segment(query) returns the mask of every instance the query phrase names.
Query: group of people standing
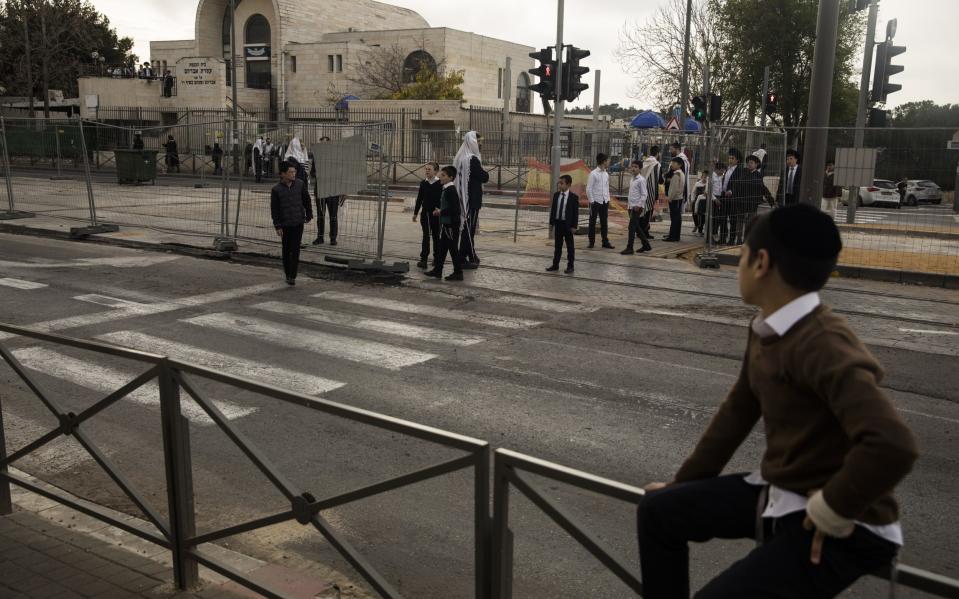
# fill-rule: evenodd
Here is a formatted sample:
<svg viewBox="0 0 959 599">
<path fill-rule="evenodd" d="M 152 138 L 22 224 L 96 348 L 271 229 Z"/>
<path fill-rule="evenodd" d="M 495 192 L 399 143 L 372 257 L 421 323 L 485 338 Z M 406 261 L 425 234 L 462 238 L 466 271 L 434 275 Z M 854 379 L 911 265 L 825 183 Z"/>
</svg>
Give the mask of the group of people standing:
<svg viewBox="0 0 959 599">
<path fill-rule="evenodd" d="M 481 261 L 476 250 L 476 235 L 483 196 L 483 185 L 489 181 L 489 175 L 482 165 L 481 149 L 482 137 L 473 130 L 464 135 L 464 140 L 451 165 L 441 168 L 437 162 L 429 162 L 425 167 L 425 179 L 420 183 L 413 214 L 413 222 L 419 220 L 422 231 L 421 253 L 417 266 L 422 269 L 428 269 L 432 247 L 433 265 L 425 274 L 441 279 L 447 254 L 453 263 L 453 273 L 445 278 L 449 281 L 463 280 L 463 269 L 477 269 Z"/>
</svg>

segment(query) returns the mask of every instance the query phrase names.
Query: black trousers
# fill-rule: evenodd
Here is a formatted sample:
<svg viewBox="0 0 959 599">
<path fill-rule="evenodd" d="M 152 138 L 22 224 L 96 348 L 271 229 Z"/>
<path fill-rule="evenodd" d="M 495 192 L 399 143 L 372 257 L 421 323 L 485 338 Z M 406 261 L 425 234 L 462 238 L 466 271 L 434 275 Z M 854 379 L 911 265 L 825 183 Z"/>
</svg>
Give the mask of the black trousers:
<svg viewBox="0 0 959 599">
<path fill-rule="evenodd" d="M 478 221 L 479 208 L 475 209 L 471 207 L 467 212 L 467 220 L 464 224 L 460 238 L 459 251 L 460 256 L 465 260 L 474 262 L 477 257 L 475 245 L 476 233 Z"/>
<path fill-rule="evenodd" d="M 317 197 L 315 201 L 317 208 L 317 234 L 318 238 L 323 238 L 325 229 L 325 217 L 328 216 L 329 220 L 329 236 L 331 241 L 335 241 L 338 234 L 338 220 L 339 196 L 333 196 L 331 197 L 321 198 Z"/>
<path fill-rule="evenodd" d="M 681 236 L 682 212 L 683 200 L 674 200 L 669 202 L 670 227 L 668 235 L 668 238 L 674 240 L 679 240 Z"/>
<path fill-rule="evenodd" d="M 630 210 L 629 213 L 630 216 L 628 228 L 628 233 L 627 250 L 632 250 L 634 246 L 634 239 L 638 236 L 641 241 L 642 247 L 646 249 L 650 249 L 649 239 L 643 229 L 642 225 L 643 217 L 636 211 Z"/>
<path fill-rule="evenodd" d="M 438 255 L 435 262 L 434 269 L 438 272 L 442 272 L 445 262 L 447 254 L 450 255 L 453 266 L 453 272 L 457 273 L 462 271 L 461 254 L 458 247 L 458 242 L 457 227 L 448 225 L 442 225 L 440 239 Z"/>
<path fill-rule="evenodd" d="M 432 243 L 432 251 L 435 265 L 439 251 L 441 227 L 438 215 L 434 216 L 424 209 L 420 215 L 420 223 L 422 231 L 422 237 L 420 257 L 421 261 L 427 261 L 430 255 L 431 241 Z"/>
<path fill-rule="evenodd" d="M 639 506 L 638 528 L 644 599 L 688 599 L 690 591 L 688 542 L 703 542 L 713 539 L 747 539 L 756 537 L 757 509 L 761 487 L 746 483 L 741 473 L 675 485 L 647 494 Z M 778 518 L 764 520 L 764 542 L 711 581 L 695 595 L 697 599 L 751 598 L 810 599 L 834 597 L 864 574 L 872 573 L 891 562 L 898 550 L 897 546 L 858 525 L 850 537 L 844 539 L 828 538 L 824 542 L 821 563 L 815 566 L 810 560 L 813 532 L 803 529 L 804 511 Z"/>
<path fill-rule="evenodd" d="M 713 220 L 713 236 L 717 242 L 723 242 L 728 236 L 728 224 L 729 226 L 728 216 L 730 204 L 730 200 L 721 197 L 719 204 L 714 213 Z"/>
<path fill-rule="evenodd" d="M 651 239 L 650 226 L 650 222 L 652 217 L 653 211 L 653 207 L 647 206 L 646 210 L 645 210 L 640 222 L 642 228 L 647 237 Z"/>
<path fill-rule="evenodd" d="M 609 203 L 591 203 L 588 228 L 588 235 L 589 245 L 594 245 L 595 241 L 595 225 L 598 216 L 600 222 L 601 238 L 603 244 L 608 244 L 608 215 Z"/>
<path fill-rule="evenodd" d="M 735 200 L 731 202 L 728 213 L 729 227 L 729 244 L 740 243 L 743 235 L 745 222 L 747 217 L 747 208 L 744 202 L 740 200 Z"/>
<path fill-rule="evenodd" d="M 575 255 L 574 238 L 572 229 L 564 222 L 558 222 L 553 225 L 554 243 L 554 248 L 553 265 L 558 267 L 562 254 L 563 245 L 565 243 L 567 255 L 567 266 L 573 269 Z"/>
<path fill-rule="evenodd" d="M 285 275 L 289 279 L 295 279 L 297 275 L 300 252 L 300 246 L 302 239 L 304 228 L 303 224 L 292 227 L 283 227 L 282 244 L 282 257 Z"/>
<path fill-rule="evenodd" d="M 263 159 L 258 157 L 254 159 L 254 169 L 255 179 L 257 183 L 261 182 L 263 173 Z"/>
</svg>

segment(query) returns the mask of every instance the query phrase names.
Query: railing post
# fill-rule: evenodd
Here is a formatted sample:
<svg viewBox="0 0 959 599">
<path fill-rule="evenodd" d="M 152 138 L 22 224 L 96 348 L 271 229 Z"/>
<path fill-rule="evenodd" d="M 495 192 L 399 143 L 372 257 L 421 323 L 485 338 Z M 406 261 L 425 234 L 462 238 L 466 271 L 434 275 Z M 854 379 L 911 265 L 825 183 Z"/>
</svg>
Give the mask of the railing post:
<svg viewBox="0 0 959 599">
<path fill-rule="evenodd" d="M 159 380 L 164 456 L 167 488 L 175 583 L 180 590 L 188 590 L 198 584 L 198 564 L 190 553 L 191 547 L 185 541 L 196 534 L 191 460 L 188 421 L 181 413 L 179 385 L 168 362 L 164 361 L 160 369 Z"/>
<path fill-rule="evenodd" d="M 495 455 L 493 501 L 493 519 L 491 565 L 492 569 L 491 582 L 492 599 L 512 599 L 513 536 L 509 528 L 509 482 L 507 470 L 500 455 Z"/>
<path fill-rule="evenodd" d="M 9 482 L 5 479 L 0 479 L 0 515 L 10 515 L 13 511 L 12 506 L 11 487 Z M 2 398 L 0 398 L 0 460 L 4 460 L 7 456 L 6 451 L 2 405 Z M 8 470 L 7 465 L 0 465 L 0 473 L 6 474 Z"/>
<path fill-rule="evenodd" d="M 475 598 L 480 599 L 490 599 L 492 582 L 490 574 L 490 567 L 493 555 L 492 547 L 490 505 L 490 450 L 488 446 L 476 455 L 476 462 L 474 466 L 474 508 L 475 516 L 474 521 L 475 559 Z"/>
</svg>

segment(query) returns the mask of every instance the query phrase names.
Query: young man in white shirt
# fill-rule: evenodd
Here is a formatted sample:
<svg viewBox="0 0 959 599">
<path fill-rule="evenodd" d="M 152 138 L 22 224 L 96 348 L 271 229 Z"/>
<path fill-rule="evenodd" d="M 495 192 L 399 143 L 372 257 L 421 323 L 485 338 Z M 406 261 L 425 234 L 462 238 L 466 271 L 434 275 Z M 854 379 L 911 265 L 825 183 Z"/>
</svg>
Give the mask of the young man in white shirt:
<svg viewBox="0 0 959 599">
<path fill-rule="evenodd" d="M 628 199 L 629 225 L 627 247 L 620 253 L 624 255 L 634 254 L 634 240 L 637 236 L 641 239 L 642 246 L 638 253 L 646 252 L 652 249 L 642 225 L 642 218 L 647 206 L 648 191 L 646 179 L 641 174 L 643 165 L 639 160 L 633 160 L 630 165 L 629 170 L 633 177 L 630 183 Z"/>
<path fill-rule="evenodd" d="M 596 160 L 597 167 L 589 174 L 587 186 L 587 193 L 590 209 L 588 237 L 589 241 L 588 248 L 593 248 L 595 243 L 595 226 L 598 215 L 600 222 L 602 242 L 602 247 L 606 249 L 615 249 L 608 239 L 608 212 L 610 199 L 609 188 L 609 178 L 607 170 L 609 162 L 609 156 L 603 153 L 598 153 Z"/>
</svg>

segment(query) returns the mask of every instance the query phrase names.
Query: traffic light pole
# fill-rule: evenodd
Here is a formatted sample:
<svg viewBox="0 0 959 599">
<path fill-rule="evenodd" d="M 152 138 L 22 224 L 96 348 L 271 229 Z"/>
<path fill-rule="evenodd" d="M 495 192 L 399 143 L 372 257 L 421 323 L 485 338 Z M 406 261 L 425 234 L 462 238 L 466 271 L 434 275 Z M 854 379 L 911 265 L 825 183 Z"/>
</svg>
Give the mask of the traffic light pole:
<svg viewBox="0 0 959 599">
<path fill-rule="evenodd" d="M 689 60 L 690 50 L 691 22 L 692 0 L 687 0 L 685 30 L 685 36 L 681 88 L 681 97 L 680 104 L 681 108 L 680 117 L 680 131 L 686 131 L 686 119 L 688 115 L 689 89 Z"/>
<path fill-rule="evenodd" d="M 871 0 L 869 9 L 860 86 L 854 148 L 862 148 L 864 141 L 864 129 L 866 125 L 866 118 L 868 107 L 868 98 L 870 91 L 870 75 L 873 66 L 872 62 L 875 43 L 875 30 L 877 22 L 879 0 Z M 859 187 L 850 187 L 847 198 L 846 224 L 855 224 L 859 192 Z"/>
<path fill-rule="evenodd" d="M 563 52 L 564 0 L 558 0 L 556 53 L 556 70 L 554 78 L 555 86 L 555 98 L 553 142 L 551 153 L 551 183 L 550 196 L 556 188 L 560 177 L 561 143 L 560 134 L 564 111 L 564 103 L 562 90 Z"/>
<path fill-rule="evenodd" d="M 761 121 L 761 127 L 765 129 L 767 122 L 767 102 L 769 94 L 769 87 L 770 67 L 766 66 L 764 69 L 764 74 L 762 88 L 762 98 Z"/>
</svg>

